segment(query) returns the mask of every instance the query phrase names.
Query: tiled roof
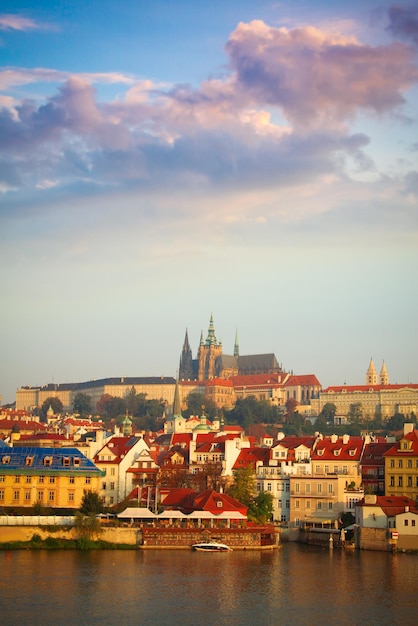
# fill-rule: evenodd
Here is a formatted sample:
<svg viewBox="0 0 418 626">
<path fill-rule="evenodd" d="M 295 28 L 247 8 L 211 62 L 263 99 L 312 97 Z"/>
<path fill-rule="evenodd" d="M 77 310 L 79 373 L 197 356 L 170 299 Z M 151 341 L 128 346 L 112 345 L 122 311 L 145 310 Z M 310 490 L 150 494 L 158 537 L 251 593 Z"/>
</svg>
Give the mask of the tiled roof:
<svg viewBox="0 0 418 626">
<path fill-rule="evenodd" d="M 0 430 L 4 430 L 9 431 L 13 429 L 25 430 L 26 431 L 30 430 L 34 431 L 45 431 L 47 428 L 46 424 L 34 420 L 28 421 L 21 419 L 4 419 L 0 421 Z"/>
<path fill-rule="evenodd" d="M 376 503 L 365 504 L 364 500 L 359 503 L 360 506 L 365 507 L 369 506 L 380 507 L 386 515 L 390 517 L 405 512 L 406 508 L 413 512 L 418 512 L 415 501 L 405 496 L 376 496 Z"/>
<path fill-rule="evenodd" d="M 357 385 L 351 386 L 347 385 L 331 386 L 326 388 L 322 390 L 322 393 L 335 392 L 339 393 L 346 392 L 369 392 L 370 390 L 375 391 L 398 391 L 404 389 L 418 389 L 418 384 L 402 384 L 374 385 L 371 384 L 367 385 Z"/>
<path fill-rule="evenodd" d="M 321 386 L 317 378 L 314 374 L 308 374 L 306 375 L 291 375 L 285 383 L 285 386 Z"/>
<path fill-rule="evenodd" d="M 384 466 L 384 453 L 388 451 L 391 448 L 393 444 L 384 442 L 385 443 L 377 442 L 378 443 L 372 442 L 365 445 L 362 457 L 361 462 L 363 466 L 374 466 L 379 465 Z"/>
<path fill-rule="evenodd" d="M 343 439 L 339 437 L 336 442 L 326 439 L 318 441 L 315 448 L 312 452 L 311 459 L 317 461 L 359 461 L 360 459 L 363 446 L 363 441 L 361 437 L 350 437 L 348 443 L 343 443 Z"/>
<path fill-rule="evenodd" d="M 0 473 L 7 473 L 14 472 L 28 474 L 39 473 L 64 472 L 79 473 L 83 474 L 88 473 L 100 474 L 100 470 L 96 467 L 92 461 L 86 457 L 76 448 L 55 448 L 23 447 L 10 448 L 6 450 L 2 448 L 0 452 Z"/>
<path fill-rule="evenodd" d="M 270 458 L 271 450 L 270 448 L 245 448 L 240 450 L 239 454 L 234 464 L 232 469 L 236 469 L 248 467 L 256 468 L 256 463 L 261 461 L 263 464 L 267 464 Z"/>
<path fill-rule="evenodd" d="M 385 456 L 397 456 L 401 457 L 410 456 L 418 456 L 418 430 L 414 429 L 413 431 L 407 434 L 402 436 L 400 440 L 391 446 L 390 449 L 385 452 Z M 400 449 L 400 442 L 405 440 L 410 441 L 410 446 L 408 450 Z"/>
</svg>

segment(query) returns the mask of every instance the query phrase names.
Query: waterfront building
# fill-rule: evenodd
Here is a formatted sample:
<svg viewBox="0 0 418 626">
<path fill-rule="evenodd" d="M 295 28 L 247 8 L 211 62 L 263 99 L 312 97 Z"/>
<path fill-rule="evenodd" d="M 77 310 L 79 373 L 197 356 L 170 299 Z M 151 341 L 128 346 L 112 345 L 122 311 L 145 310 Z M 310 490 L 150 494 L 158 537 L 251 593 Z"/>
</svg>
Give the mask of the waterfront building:
<svg viewBox="0 0 418 626">
<path fill-rule="evenodd" d="M 19 447 L 0 450 L 0 506 L 13 508 L 32 507 L 37 503 L 46 507 L 65 509 L 79 509 L 85 491 L 98 491 L 101 473 L 91 460 L 86 457 L 76 448 L 43 448 L 18 446 Z"/>
<path fill-rule="evenodd" d="M 371 441 L 370 437 L 366 437 L 366 441 L 361 460 L 361 470 L 363 487 L 366 494 L 385 495 L 385 461 L 384 454 L 393 446 L 393 442 L 378 440 L 374 437 Z"/>
<path fill-rule="evenodd" d="M 404 435 L 388 450 L 384 453 L 385 467 L 385 496 L 405 496 L 418 501 L 418 430 L 414 429 L 413 424 L 404 424 Z"/>
<path fill-rule="evenodd" d="M 363 499 L 356 504 L 355 511 L 355 523 L 363 528 L 382 528 L 393 529 L 398 528 L 397 516 L 402 514 L 409 513 L 413 514 L 413 518 L 408 514 L 405 519 L 417 520 L 418 509 L 415 501 L 405 496 L 379 496 L 372 494 L 366 494 Z M 407 525 L 403 524 L 404 517 L 402 517 L 402 522 L 398 525 L 404 527 L 406 526 L 417 527 L 411 523 Z M 415 532 L 418 531 L 418 527 Z"/>
<path fill-rule="evenodd" d="M 103 499 L 106 506 L 112 506 L 124 500 L 132 490 L 133 486 L 133 474 L 128 471 L 136 462 L 143 450 L 149 450 L 149 447 L 142 436 L 121 436 L 113 435 L 97 453 L 94 458 L 95 465 L 102 471 L 102 478 L 98 490 L 100 495 Z"/>
</svg>

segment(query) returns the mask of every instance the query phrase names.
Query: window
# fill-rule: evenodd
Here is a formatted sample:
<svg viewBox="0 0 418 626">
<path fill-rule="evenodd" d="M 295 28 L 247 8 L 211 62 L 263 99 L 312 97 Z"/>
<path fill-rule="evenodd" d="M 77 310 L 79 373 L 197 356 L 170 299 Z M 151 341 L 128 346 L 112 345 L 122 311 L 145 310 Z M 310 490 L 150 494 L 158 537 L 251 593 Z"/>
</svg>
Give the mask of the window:
<svg viewBox="0 0 418 626">
<path fill-rule="evenodd" d="M 68 501 L 70 502 L 74 502 L 75 498 L 75 495 L 73 491 L 72 491 L 68 493 Z"/>
<path fill-rule="evenodd" d="M 42 491 L 38 491 L 37 498 L 39 502 L 43 502 L 44 496 L 44 492 Z"/>
<path fill-rule="evenodd" d="M 69 483 L 71 484 L 75 484 L 75 478 L 74 476 L 70 476 L 69 479 Z"/>
<path fill-rule="evenodd" d="M 50 476 L 49 478 L 49 482 L 50 484 L 54 484 L 55 482 L 55 476 Z"/>
<path fill-rule="evenodd" d="M 2 457 L 2 463 L 5 464 L 9 464 L 11 459 L 12 458 L 8 455 L 6 455 Z"/>
<path fill-rule="evenodd" d="M 395 481 L 394 476 L 390 476 L 390 486 L 393 487 L 395 486 Z"/>
<path fill-rule="evenodd" d="M 410 487 L 412 487 L 412 476 L 408 476 L 407 480 L 408 480 L 407 486 Z"/>
<path fill-rule="evenodd" d="M 329 465 L 325 465 L 324 470 L 327 475 L 329 472 Z"/>
<path fill-rule="evenodd" d="M 70 466 L 70 457 L 63 457 L 62 460 L 62 465 L 65 466 Z"/>
<path fill-rule="evenodd" d="M 26 482 L 27 484 L 31 483 L 31 476 L 26 476 Z"/>
<path fill-rule="evenodd" d="M 31 491 L 29 490 L 25 490 L 25 501 L 30 501 L 31 499 Z"/>
<path fill-rule="evenodd" d="M 323 484 L 319 483 L 317 485 L 317 492 L 318 494 L 322 493 L 322 485 Z"/>
<path fill-rule="evenodd" d="M 0 475 L 0 483 L 6 482 L 5 481 L 5 477 L 4 475 Z"/>
<path fill-rule="evenodd" d="M 333 485 L 334 484 L 330 483 L 328 485 L 328 492 L 329 494 L 333 494 Z"/>
<path fill-rule="evenodd" d="M 290 501 L 288 500 L 286 500 L 286 509 L 290 509 Z"/>
<path fill-rule="evenodd" d="M 330 501 L 328 503 L 328 509 L 331 510 L 333 509 L 333 503 L 334 502 Z"/>
<path fill-rule="evenodd" d="M 115 488 L 115 484 L 116 483 L 112 482 L 110 484 L 110 490 L 114 490 Z"/>
<path fill-rule="evenodd" d="M 310 494 L 311 492 L 311 487 L 310 483 L 306 483 L 305 488 L 305 490 L 306 494 Z"/>
<path fill-rule="evenodd" d="M 76 467 L 80 466 L 80 461 L 82 460 L 78 457 L 74 457 L 73 460 L 73 465 Z"/>
<path fill-rule="evenodd" d="M 40 483 L 44 483 L 44 479 L 45 477 L 41 475 L 41 476 L 38 477 L 38 482 Z"/>
<path fill-rule="evenodd" d="M 34 456 L 27 456 L 25 460 L 25 465 L 28 466 L 32 466 L 33 464 Z"/>
<path fill-rule="evenodd" d="M 115 476 L 115 469 L 113 466 L 111 469 L 111 476 Z"/>
<path fill-rule="evenodd" d="M 4 489 L 0 489 L 0 501 L 4 501 Z"/>
<path fill-rule="evenodd" d="M 14 482 L 16 483 L 20 483 L 20 476 L 18 475 L 14 477 Z"/>
<path fill-rule="evenodd" d="M 272 490 L 272 485 L 271 483 L 267 483 L 267 491 L 271 492 Z"/>
<path fill-rule="evenodd" d="M 278 482 L 277 485 L 277 491 L 283 491 L 283 484 L 282 482 Z"/>
<path fill-rule="evenodd" d="M 44 459 L 44 466 L 51 466 L 52 464 L 53 458 L 50 456 L 46 456 Z"/>
<path fill-rule="evenodd" d="M 306 500 L 306 509 L 310 509 L 311 507 L 311 502 L 310 500 Z"/>
<path fill-rule="evenodd" d="M 20 498 L 20 492 L 19 490 L 15 490 L 13 493 L 13 499 L 14 501 L 18 501 Z"/>
<path fill-rule="evenodd" d="M 412 461 L 410 458 L 407 462 L 407 466 L 408 468 L 412 468 Z"/>
<path fill-rule="evenodd" d="M 106 486 L 107 486 L 106 482 L 103 482 L 102 485 L 102 490 L 106 490 Z"/>
<path fill-rule="evenodd" d="M 411 526 L 415 527 L 416 523 L 416 520 L 412 519 L 414 520 L 411 520 Z"/>
<path fill-rule="evenodd" d="M 398 461 L 398 468 L 402 468 L 403 466 L 403 461 L 404 460 L 400 459 Z"/>
<path fill-rule="evenodd" d="M 402 487 L 403 485 L 403 478 L 404 477 L 400 476 L 398 478 L 398 487 Z"/>
<path fill-rule="evenodd" d="M 408 526 L 408 519 L 404 519 L 404 526 Z"/>
<path fill-rule="evenodd" d="M 317 509 L 320 510 L 322 509 L 322 503 L 320 500 L 317 504 Z"/>
<path fill-rule="evenodd" d="M 391 459 L 390 462 L 390 467 L 393 468 L 394 468 L 395 464 L 394 459 Z"/>
<path fill-rule="evenodd" d="M 48 501 L 51 502 L 55 501 L 55 492 L 53 491 L 49 491 L 48 494 Z"/>
<path fill-rule="evenodd" d="M 300 508 L 300 502 L 299 500 L 295 500 L 295 508 L 298 509 Z"/>
<path fill-rule="evenodd" d="M 90 484 L 91 482 L 91 481 L 90 477 L 86 477 L 85 482 L 86 484 Z"/>
<path fill-rule="evenodd" d="M 300 493 L 300 483 L 295 483 L 295 491 L 296 493 Z"/>
</svg>

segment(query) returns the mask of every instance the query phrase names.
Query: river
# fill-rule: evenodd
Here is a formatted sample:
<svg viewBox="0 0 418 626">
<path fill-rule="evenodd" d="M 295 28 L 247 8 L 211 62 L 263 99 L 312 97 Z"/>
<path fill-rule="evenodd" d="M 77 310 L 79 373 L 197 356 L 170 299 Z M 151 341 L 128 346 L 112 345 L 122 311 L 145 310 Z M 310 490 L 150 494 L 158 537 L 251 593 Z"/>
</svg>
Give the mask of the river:
<svg viewBox="0 0 418 626">
<path fill-rule="evenodd" d="M 363 551 L 359 552 L 324 549 L 290 543 L 275 551 L 237 551 L 230 553 L 200 553 L 178 550 L 124 551 L 16 551 L 0 552 L 0 623 L 4 626 L 39 624 L 46 626 L 87 625 L 118 625 L 245 626 L 278 624 L 282 626 L 351 625 L 407 625 L 418 624 L 418 555 Z"/>
</svg>

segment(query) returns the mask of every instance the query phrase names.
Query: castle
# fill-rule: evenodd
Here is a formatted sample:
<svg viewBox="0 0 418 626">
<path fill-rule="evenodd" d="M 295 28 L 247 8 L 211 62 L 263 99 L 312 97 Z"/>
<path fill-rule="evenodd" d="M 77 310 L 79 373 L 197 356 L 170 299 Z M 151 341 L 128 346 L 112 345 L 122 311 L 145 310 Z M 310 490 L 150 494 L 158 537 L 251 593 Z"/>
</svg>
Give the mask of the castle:
<svg viewBox="0 0 418 626">
<path fill-rule="evenodd" d="M 240 356 L 239 351 L 238 338 L 236 333 L 233 355 L 224 355 L 222 349 L 222 342 L 217 340 L 214 327 L 213 317 L 211 314 L 207 337 L 204 341 L 202 331 L 196 359 L 193 359 L 192 351 L 190 347 L 187 329 L 185 336 L 182 352 L 180 357 L 179 380 L 193 380 L 204 381 L 216 378 L 228 379 L 236 375 L 275 374 L 282 373 L 282 369 L 273 353 L 253 355 Z"/>
</svg>

